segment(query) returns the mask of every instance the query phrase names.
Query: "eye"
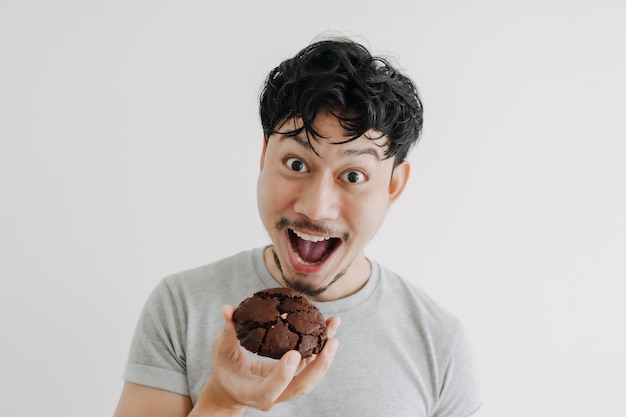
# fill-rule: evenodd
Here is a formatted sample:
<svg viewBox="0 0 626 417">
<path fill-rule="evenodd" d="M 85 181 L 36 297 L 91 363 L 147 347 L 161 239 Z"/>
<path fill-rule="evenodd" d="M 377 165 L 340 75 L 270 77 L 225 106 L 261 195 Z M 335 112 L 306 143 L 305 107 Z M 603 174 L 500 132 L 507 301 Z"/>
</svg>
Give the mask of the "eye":
<svg viewBox="0 0 626 417">
<path fill-rule="evenodd" d="M 290 157 L 285 162 L 289 169 L 296 172 L 308 172 L 308 169 L 306 165 L 299 159 L 294 157 Z"/>
<path fill-rule="evenodd" d="M 349 183 L 358 183 L 362 182 L 366 180 L 366 177 L 364 173 L 360 171 L 355 170 L 351 170 L 344 173 L 341 177 L 343 180 Z"/>
</svg>

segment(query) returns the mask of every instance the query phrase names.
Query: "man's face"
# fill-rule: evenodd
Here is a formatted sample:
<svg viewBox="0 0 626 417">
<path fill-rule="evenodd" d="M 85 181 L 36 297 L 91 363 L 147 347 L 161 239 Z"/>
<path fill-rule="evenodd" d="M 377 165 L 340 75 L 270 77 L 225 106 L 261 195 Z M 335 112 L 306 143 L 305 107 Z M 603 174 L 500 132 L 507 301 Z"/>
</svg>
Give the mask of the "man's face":
<svg viewBox="0 0 626 417">
<path fill-rule="evenodd" d="M 364 247 L 378 230 L 391 204 L 400 194 L 408 178 L 409 168 L 406 162 L 393 168 L 394 158 L 385 159 L 387 137 L 371 140 L 364 137 L 342 144 L 347 138 L 336 117 L 326 112 L 320 112 L 315 121 L 315 128 L 322 137 L 311 139 L 312 148 L 304 132 L 294 137 L 277 133 L 269 137 L 261 158 L 261 169 L 258 181 L 258 204 L 260 215 L 273 243 L 272 252 L 266 249 L 265 262 L 275 279 L 283 285 L 291 286 L 318 300 L 330 300 L 344 297 L 355 292 L 363 286 L 369 277 L 371 268 L 364 254 Z M 301 125 L 299 119 L 291 119 L 285 126 L 285 132 Z"/>
</svg>

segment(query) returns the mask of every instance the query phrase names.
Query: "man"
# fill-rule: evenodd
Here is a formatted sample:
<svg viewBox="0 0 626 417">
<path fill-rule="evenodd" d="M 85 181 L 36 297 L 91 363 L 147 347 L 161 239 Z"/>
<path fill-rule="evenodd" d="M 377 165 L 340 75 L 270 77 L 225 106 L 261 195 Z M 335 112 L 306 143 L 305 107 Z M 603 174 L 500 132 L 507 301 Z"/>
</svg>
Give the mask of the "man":
<svg viewBox="0 0 626 417">
<path fill-rule="evenodd" d="M 126 380 L 115 416 L 341 416 L 474 416 L 480 406 L 467 343 L 458 321 L 412 285 L 364 255 L 365 244 L 374 236 L 393 202 L 401 195 L 410 174 L 406 155 L 418 140 L 422 125 L 422 107 L 414 84 L 382 59 L 372 57 L 365 48 L 346 39 L 333 39 L 314 43 L 282 63 L 269 74 L 259 104 L 264 137 L 258 182 L 258 209 L 272 245 L 244 252 L 210 265 L 167 277 L 156 288 L 144 308 L 133 341 L 125 375 Z M 327 318 L 330 338 L 319 355 L 302 361 L 299 353 L 291 350 L 278 361 L 253 357 L 239 345 L 232 322 L 233 306 L 260 289 L 289 285 L 312 299 Z"/>
</svg>

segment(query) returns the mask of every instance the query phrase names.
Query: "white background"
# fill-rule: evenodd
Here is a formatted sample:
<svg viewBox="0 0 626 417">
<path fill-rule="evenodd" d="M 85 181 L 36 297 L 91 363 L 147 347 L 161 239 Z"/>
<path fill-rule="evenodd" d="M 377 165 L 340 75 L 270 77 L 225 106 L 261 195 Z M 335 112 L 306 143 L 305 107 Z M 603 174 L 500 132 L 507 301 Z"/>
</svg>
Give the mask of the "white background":
<svg viewBox="0 0 626 417">
<path fill-rule="evenodd" d="M 626 109 L 626 6 L 619 0 L 441 1 L 232 1 L 227 5 L 213 1 L 56 1 L 0 0 L 0 416 L 111 416 L 122 385 L 121 377 L 134 325 L 145 299 L 161 277 L 268 242 L 256 211 L 255 186 L 262 135 L 257 113 L 257 97 L 266 72 L 323 32 L 337 31 L 354 37 L 378 53 L 388 54 L 417 81 L 426 108 L 423 139 L 410 158 L 414 168 L 410 184 L 367 253 L 407 277 L 463 319 L 472 337 L 481 370 L 486 416 L 624 416 L 625 332 L 624 281 L 626 277 L 626 137 L 624 128 Z"/>
</svg>

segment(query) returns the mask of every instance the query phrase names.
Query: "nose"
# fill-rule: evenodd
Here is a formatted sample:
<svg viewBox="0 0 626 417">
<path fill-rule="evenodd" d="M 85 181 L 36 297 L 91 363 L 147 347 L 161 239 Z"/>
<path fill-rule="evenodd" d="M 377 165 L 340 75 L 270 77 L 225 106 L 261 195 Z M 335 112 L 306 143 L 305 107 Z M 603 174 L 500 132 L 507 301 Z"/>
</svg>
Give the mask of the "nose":
<svg viewBox="0 0 626 417">
<path fill-rule="evenodd" d="M 339 215 L 340 199 L 339 190 L 334 178 L 332 175 L 312 175 L 310 179 L 304 183 L 294 204 L 294 210 L 298 213 L 303 215 L 314 221 L 335 220 Z"/>
</svg>

